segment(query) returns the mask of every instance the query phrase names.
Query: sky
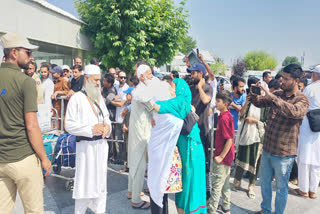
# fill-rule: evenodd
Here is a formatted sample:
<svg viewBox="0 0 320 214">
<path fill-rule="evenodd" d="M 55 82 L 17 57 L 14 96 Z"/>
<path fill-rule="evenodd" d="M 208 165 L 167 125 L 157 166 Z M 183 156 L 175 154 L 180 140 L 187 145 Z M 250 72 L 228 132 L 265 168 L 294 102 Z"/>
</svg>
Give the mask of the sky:
<svg viewBox="0 0 320 214">
<path fill-rule="evenodd" d="M 198 48 L 212 52 L 216 56 L 222 58 L 226 64 L 231 65 L 234 60 L 240 57 L 244 57 L 249 51 L 258 50 L 263 50 L 277 58 L 279 67 L 286 56 L 295 56 L 299 58 L 305 53 L 305 61 L 304 68 L 316 64 L 320 64 L 320 29 L 319 25 L 320 17 L 320 0 L 216 0 L 187 0 L 186 8 L 189 15 L 188 19 L 190 24 L 189 35 L 197 41 Z M 46 0 L 49 2 L 76 16 L 78 16 L 72 0 Z"/>
</svg>

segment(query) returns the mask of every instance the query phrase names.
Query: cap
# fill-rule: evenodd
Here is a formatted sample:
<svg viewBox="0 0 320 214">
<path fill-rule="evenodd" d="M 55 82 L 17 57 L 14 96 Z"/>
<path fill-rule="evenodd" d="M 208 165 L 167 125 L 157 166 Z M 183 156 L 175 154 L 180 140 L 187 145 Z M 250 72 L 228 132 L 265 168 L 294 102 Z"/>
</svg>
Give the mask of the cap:
<svg viewBox="0 0 320 214">
<path fill-rule="evenodd" d="M 67 65 L 62 65 L 61 69 L 64 70 L 66 70 L 64 69 L 70 70 L 70 67 Z"/>
<path fill-rule="evenodd" d="M 90 64 L 86 66 L 85 65 L 84 74 L 87 75 L 92 75 L 101 74 L 101 71 L 99 66 L 91 64 Z"/>
<path fill-rule="evenodd" d="M 202 64 L 194 64 L 191 68 L 187 68 L 187 72 L 191 73 L 189 72 L 194 71 L 199 71 L 203 73 L 203 77 L 206 73 L 206 70 L 204 65 Z"/>
<path fill-rule="evenodd" d="M 54 68 L 50 69 L 50 73 L 58 73 L 62 74 L 63 72 L 62 68 L 59 66 L 55 66 Z"/>
<path fill-rule="evenodd" d="M 126 90 L 122 92 L 126 94 L 131 94 L 131 93 L 134 89 L 134 87 L 130 87 Z"/>
<path fill-rule="evenodd" d="M 312 69 L 312 72 L 316 73 L 320 73 L 320 65 L 318 65 L 313 68 L 315 69 Z"/>
<path fill-rule="evenodd" d="M 34 51 L 38 49 L 40 47 L 30 44 L 27 38 L 19 34 L 13 33 L 7 33 L 1 37 L 2 47 L 5 48 L 19 48 L 19 47 Z"/>
</svg>

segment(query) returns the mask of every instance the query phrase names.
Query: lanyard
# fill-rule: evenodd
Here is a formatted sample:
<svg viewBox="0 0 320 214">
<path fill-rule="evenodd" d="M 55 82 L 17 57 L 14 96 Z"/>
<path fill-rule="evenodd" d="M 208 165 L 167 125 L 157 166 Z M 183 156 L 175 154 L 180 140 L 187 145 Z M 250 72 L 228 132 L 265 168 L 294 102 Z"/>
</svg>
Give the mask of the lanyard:
<svg viewBox="0 0 320 214">
<path fill-rule="evenodd" d="M 92 103 L 87 95 L 87 93 L 83 90 L 80 91 L 85 95 L 86 95 L 86 97 L 94 113 L 98 120 L 99 123 L 99 116 L 100 114 L 101 115 L 103 119 L 103 124 L 104 122 L 104 115 L 102 110 L 98 104 L 97 105 L 96 100 L 94 103 L 97 107 L 99 111 L 99 114 L 98 113 L 94 108 L 92 104 Z"/>
</svg>

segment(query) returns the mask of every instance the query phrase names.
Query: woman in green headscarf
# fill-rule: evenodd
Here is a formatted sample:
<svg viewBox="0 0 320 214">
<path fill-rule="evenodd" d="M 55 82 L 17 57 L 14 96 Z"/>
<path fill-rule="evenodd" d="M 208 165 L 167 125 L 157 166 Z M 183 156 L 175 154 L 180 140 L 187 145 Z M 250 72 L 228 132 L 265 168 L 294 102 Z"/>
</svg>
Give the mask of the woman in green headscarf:
<svg viewBox="0 0 320 214">
<path fill-rule="evenodd" d="M 180 135 L 177 144 L 181 156 L 182 164 L 182 179 L 183 191 L 175 195 L 175 200 L 178 211 L 179 214 L 185 213 L 187 214 L 191 213 L 194 214 L 207 213 L 206 200 L 206 189 L 205 166 L 205 159 L 204 152 L 200 137 L 200 130 L 196 122 L 191 131 L 188 135 Z M 170 113 L 181 119 L 185 119 L 191 110 L 191 92 L 187 83 L 182 79 L 177 78 L 173 80 L 176 87 L 175 89 L 176 97 L 165 101 L 156 101 L 155 110 L 160 114 Z"/>
</svg>

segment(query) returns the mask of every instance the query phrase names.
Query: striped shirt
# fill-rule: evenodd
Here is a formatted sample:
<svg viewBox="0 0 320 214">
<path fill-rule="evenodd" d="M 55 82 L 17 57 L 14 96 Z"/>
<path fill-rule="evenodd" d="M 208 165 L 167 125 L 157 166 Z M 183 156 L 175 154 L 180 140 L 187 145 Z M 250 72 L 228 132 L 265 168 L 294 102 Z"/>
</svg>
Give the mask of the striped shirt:
<svg viewBox="0 0 320 214">
<path fill-rule="evenodd" d="M 265 133 L 264 140 L 263 150 L 273 155 L 280 156 L 287 156 L 296 155 L 297 151 L 299 132 L 299 128 L 302 122 L 302 121 L 308 110 L 309 103 L 308 99 L 302 92 L 298 91 L 288 98 L 283 90 L 275 92 L 269 96 L 253 96 L 251 100 L 254 105 L 258 107 L 270 107 Z"/>
</svg>

